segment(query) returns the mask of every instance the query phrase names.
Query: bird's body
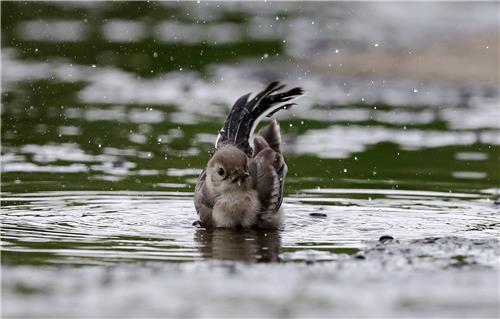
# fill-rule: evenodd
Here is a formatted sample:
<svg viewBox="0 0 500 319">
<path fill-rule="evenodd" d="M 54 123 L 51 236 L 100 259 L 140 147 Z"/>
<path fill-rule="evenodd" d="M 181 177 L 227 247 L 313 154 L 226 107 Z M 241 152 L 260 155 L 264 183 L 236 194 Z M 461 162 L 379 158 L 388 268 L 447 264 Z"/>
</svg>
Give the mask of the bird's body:
<svg viewBox="0 0 500 319">
<path fill-rule="evenodd" d="M 242 97 L 235 103 L 222 128 L 215 144 L 215 150 L 207 165 L 206 169 L 201 174 L 196 186 L 194 202 L 201 224 L 206 227 L 245 228 L 278 228 L 282 223 L 283 215 L 280 209 L 283 193 L 283 184 L 287 169 L 282 153 L 280 132 L 278 122 L 274 120 L 259 132 L 258 136 L 252 140 L 253 131 L 262 118 L 293 105 L 290 101 L 303 93 L 302 89 L 295 88 L 286 92 L 278 93 L 284 87 L 273 81 L 266 89 L 255 96 L 252 100 L 248 101 L 249 94 Z"/>
<path fill-rule="evenodd" d="M 261 207 L 258 198 L 257 192 L 254 190 L 250 190 L 246 191 L 237 191 L 225 193 L 215 204 L 212 211 L 213 224 L 219 227 L 233 228 L 240 226 L 244 228 L 249 228 L 256 224 L 258 220 L 258 213 Z"/>
</svg>

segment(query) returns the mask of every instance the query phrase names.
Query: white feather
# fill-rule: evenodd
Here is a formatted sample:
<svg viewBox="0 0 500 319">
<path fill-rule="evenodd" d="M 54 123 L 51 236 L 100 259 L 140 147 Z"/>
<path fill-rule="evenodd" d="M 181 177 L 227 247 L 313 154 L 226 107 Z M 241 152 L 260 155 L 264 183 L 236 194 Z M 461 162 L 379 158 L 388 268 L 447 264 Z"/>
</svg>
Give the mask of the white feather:
<svg viewBox="0 0 500 319">
<path fill-rule="evenodd" d="M 220 140 L 221 136 L 221 134 L 219 133 L 216 139 L 215 146 L 215 148 L 217 148 L 219 140 Z"/>
</svg>

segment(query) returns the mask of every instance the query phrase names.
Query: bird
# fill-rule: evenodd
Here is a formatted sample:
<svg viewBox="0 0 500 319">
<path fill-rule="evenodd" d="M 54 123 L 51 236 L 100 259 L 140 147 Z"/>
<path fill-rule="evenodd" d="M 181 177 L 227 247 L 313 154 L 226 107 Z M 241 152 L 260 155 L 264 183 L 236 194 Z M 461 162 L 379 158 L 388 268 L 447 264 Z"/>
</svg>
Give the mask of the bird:
<svg viewBox="0 0 500 319">
<path fill-rule="evenodd" d="M 199 220 L 197 221 L 200 226 L 208 228 L 261 229 L 279 229 L 284 221 L 284 214 L 281 208 L 283 197 L 284 182 L 288 169 L 283 156 L 281 134 L 278 122 L 275 118 L 254 137 L 254 131 L 261 120 L 266 117 L 270 117 L 278 111 L 288 109 L 296 104 L 292 102 L 304 94 L 304 90 L 299 86 L 284 92 L 285 86 L 278 81 L 274 81 L 251 99 L 251 93 L 241 96 L 233 105 L 217 137 L 206 167 L 201 173 L 195 186 L 194 203 Z"/>
</svg>

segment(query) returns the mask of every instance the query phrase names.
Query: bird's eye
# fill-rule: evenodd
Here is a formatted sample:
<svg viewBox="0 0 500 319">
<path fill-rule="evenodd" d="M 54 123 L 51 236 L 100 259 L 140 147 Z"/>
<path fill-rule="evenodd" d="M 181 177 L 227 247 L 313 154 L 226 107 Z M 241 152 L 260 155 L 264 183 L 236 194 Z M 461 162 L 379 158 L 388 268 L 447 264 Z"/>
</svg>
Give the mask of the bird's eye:
<svg viewBox="0 0 500 319">
<path fill-rule="evenodd" d="M 223 176 L 225 172 L 223 168 L 219 168 L 218 170 L 218 174 L 221 176 Z"/>
</svg>

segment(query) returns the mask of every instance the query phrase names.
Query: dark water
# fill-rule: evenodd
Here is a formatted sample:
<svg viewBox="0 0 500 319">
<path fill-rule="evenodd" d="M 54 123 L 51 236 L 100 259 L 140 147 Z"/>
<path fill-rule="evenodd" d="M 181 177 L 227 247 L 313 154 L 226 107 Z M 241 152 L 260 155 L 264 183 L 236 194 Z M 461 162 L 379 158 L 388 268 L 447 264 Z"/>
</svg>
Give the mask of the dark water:
<svg viewBox="0 0 500 319">
<path fill-rule="evenodd" d="M 3 316 L 176 316 L 332 316 L 441 316 L 498 317 L 500 141 L 499 117 L 497 4 L 408 4 L 414 14 L 407 16 L 408 7 L 399 4 L 283 3 L 85 3 L 2 2 L 2 215 L 2 312 Z M 224 118 L 235 99 L 276 79 L 308 91 L 297 107 L 278 116 L 284 136 L 289 175 L 286 180 L 285 227 L 278 231 L 205 230 L 191 226 L 196 217 L 192 201 L 192 190 Z"/>
</svg>

